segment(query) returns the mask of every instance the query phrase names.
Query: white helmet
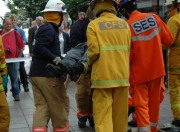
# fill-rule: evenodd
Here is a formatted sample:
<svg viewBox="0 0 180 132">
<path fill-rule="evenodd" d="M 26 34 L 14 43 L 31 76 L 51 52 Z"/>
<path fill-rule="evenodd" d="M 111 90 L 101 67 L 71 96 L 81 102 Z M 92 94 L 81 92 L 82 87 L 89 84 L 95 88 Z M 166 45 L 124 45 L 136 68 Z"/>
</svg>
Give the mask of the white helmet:
<svg viewBox="0 0 180 132">
<path fill-rule="evenodd" d="M 66 12 L 66 8 L 64 3 L 60 0 L 49 0 L 46 5 L 44 10 L 40 12 Z"/>
</svg>

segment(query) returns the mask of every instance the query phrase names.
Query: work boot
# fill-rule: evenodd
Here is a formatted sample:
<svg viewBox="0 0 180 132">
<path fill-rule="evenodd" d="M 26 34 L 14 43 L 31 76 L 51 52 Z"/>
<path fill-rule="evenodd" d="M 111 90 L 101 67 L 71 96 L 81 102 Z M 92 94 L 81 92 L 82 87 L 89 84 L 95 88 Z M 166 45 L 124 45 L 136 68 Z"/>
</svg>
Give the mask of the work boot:
<svg viewBox="0 0 180 132">
<path fill-rule="evenodd" d="M 59 78 L 62 82 L 65 82 L 66 81 L 66 77 L 67 73 L 66 71 L 62 71 L 64 70 L 58 65 L 54 65 L 50 63 L 46 65 L 47 70 L 49 73 L 50 74 L 55 77 Z"/>
<path fill-rule="evenodd" d="M 89 116 L 88 119 L 89 123 L 92 128 L 94 128 L 94 120 L 93 116 Z"/>
<path fill-rule="evenodd" d="M 85 128 L 86 126 L 86 122 L 88 117 L 86 116 L 78 116 L 78 124 L 79 128 Z"/>
<path fill-rule="evenodd" d="M 180 120 L 173 119 L 175 120 L 172 121 L 172 125 L 175 125 L 176 127 L 180 127 Z"/>
<path fill-rule="evenodd" d="M 70 74 L 71 78 L 75 83 L 83 72 L 84 70 L 84 65 L 81 63 L 79 62 L 77 63 L 76 64 L 72 66 L 72 74 Z"/>
</svg>

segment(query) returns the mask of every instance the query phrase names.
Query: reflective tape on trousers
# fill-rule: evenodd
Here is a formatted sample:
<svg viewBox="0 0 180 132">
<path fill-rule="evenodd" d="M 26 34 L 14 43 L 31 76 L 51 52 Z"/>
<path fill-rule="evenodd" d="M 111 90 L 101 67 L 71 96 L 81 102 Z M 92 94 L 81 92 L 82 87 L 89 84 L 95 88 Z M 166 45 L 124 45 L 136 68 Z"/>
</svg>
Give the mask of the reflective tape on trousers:
<svg viewBox="0 0 180 132">
<path fill-rule="evenodd" d="M 29 61 L 33 60 L 32 59 L 31 57 L 20 57 L 18 58 L 10 58 L 6 59 L 6 63 L 20 62 Z"/>
</svg>

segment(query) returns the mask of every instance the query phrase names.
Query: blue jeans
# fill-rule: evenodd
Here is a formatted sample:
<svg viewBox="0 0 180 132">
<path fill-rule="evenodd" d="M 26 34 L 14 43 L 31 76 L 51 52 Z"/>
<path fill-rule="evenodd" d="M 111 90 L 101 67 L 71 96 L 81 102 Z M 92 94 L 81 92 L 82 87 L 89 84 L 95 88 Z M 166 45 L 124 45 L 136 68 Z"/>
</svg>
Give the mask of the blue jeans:
<svg viewBox="0 0 180 132">
<path fill-rule="evenodd" d="M 13 63 L 7 63 L 8 74 L 10 78 L 11 81 L 12 91 L 13 96 L 18 95 L 19 95 L 20 90 L 18 75 L 19 77 L 19 65 L 20 67 L 19 62 L 15 62 Z"/>
</svg>

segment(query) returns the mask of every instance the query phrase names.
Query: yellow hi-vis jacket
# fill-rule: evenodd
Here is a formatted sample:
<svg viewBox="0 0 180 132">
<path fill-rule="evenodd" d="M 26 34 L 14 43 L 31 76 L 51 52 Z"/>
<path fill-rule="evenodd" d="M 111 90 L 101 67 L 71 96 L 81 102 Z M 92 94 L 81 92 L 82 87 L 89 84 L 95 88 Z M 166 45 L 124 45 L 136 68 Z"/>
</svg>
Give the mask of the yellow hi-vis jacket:
<svg viewBox="0 0 180 132">
<path fill-rule="evenodd" d="M 2 37 L 0 36 L 0 91 L 4 91 L 3 85 L 2 82 L 2 77 L 1 76 L 6 75 L 7 75 L 7 70 L 5 58 L 4 50 L 2 41 Z"/>
<path fill-rule="evenodd" d="M 172 74 L 180 74 L 180 13 L 176 12 L 168 21 L 167 25 L 172 33 L 174 38 L 174 43 L 171 47 L 170 49 L 169 60 L 169 73 Z"/>
<path fill-rule="evenodd" d="M 129 86 L 129 79 L 130 63 L 129 59 L 130 53 L 130 49 L 131 35 L 130 30 L 126 22 L 123 20 L 119 18 L 112 13 L 108 12 L 103 12 L 100 16 L 100 17 L 90 22 L 87 29 L 87 33 L 88 53 L 88 64 L 91 68 L 92 66 L 91 79 L 91 87 L 94 88 L 110 88 L 124 86 Z"/>
</svg>

